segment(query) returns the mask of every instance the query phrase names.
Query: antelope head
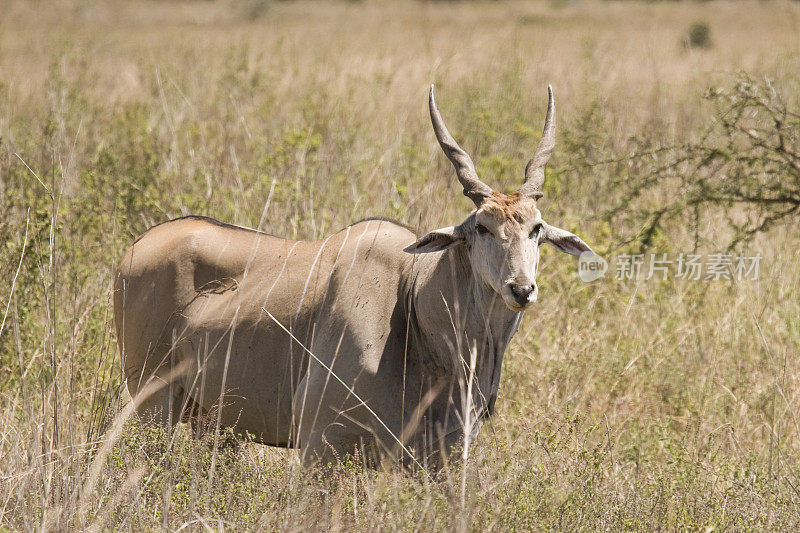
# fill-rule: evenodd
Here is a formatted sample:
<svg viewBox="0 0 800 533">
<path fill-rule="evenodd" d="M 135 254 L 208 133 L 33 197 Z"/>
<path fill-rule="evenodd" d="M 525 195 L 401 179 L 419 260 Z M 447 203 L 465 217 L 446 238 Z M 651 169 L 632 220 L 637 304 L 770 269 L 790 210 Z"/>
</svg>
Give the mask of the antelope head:
<svg viewBox="0 0 800 533">
<path fill-rule="evenodd" d="M 539 261 L 539 246 L 547 243 L 568 254 L 577 255 L 592 250 L 578 237 L 568 231 L 546 224 L 537 206 L 537 200 L 541 198 L 546 164 L 555 146 L 555 105 L 552 87 L 548 87 L 549 101 L 542 138 L 532 158 L 526 166 L 524 182 L 515 193 L 505 194 L 492 189 L 479 179 L 472 159 L 455 141 L 447 129 L 435 103 L 433 85 L 429 97 L 429 108 L 434 131 L 441 147 L 454 166 L 464 194 L 474 202 L 476 209 L 460 225 L 443 228 L 430 232 L 406 248 L 406 252 L 417 253 L 437 252 L 456 246 L 466 246 L 474 274 L 501 297 L 511 311 L 521 312 L 537 299 L 538 288 L 535 280 Z"/>
</svg>

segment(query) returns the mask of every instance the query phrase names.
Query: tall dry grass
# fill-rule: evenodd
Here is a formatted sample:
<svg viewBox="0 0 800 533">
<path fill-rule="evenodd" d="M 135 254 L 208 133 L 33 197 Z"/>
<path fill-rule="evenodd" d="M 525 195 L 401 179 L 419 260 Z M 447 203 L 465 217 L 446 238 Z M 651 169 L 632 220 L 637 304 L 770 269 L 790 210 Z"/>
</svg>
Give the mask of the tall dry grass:
<svg viewBox="0 0 800 533">
<path fill-rule="evenodd" d="M 472 153 L 485 180 L 507 190 L 516 185 L 539 135 L 548 82 L 555 86 L 559 110 L 559 141 L 541 205 L 547 221 L 580 233 L 599 252 L 624 251 L 618 235 L 636 233 L 637 226 L 612 227 L 603 214 L 621 200 L 619 163 L 634 150 L 700 136 L 714 115 L 700 96 L 709 85 L 726 85 L 738 69 L 773 79 L 797 109 L 800 7 L 790 2 L 637 3 L 633 2 L 502 2 L 498 3 L 326 2 L 273 3 L 257 13 L 236 2 L 5 2 L 0 5 L 0 286 L 0 528 L 17 529 L 519 529 L 796 529 L 800 524 L 798 396 L 800 329 L 798 233 L 789 225 L 757 238 L 746 251 L 764 255 L 758 282 L 619 281 L 579 282 L 573 261 L 544 250 L 539 305 L 527 315 L 506 358 L 497 413 L 465 460 L 436 479 L 396 472 L 366 472 L 351 462 L 326 475 L 299 467 L 295 453 L 247 443 L 215 449 L 190 437 L 185 426 L 170 434 L 138 425 L 129 415 L 110 320 L 109 294 L 113 265 L 133 237 L 154 223 L 193 212 L 295 238 L 317 238 L 367 215 L 388 215 L 425 230 L 459 221 L 470 209 L 430 131 L 425 105 L 427 85 L 436 81 L 441 108 L 460 143 Z M 678 219 L 655 240 L 656 250 L 677 254 L 692 247 L 691 231 Z M 696 20 L 709 24 L 712 47 L 687 50 L 682 38 Z M 708 221 L 701 229 L 712 243 L 720 228 Z M 667 201 L 666 191 L 653 190 L 647 202 Z M 648 166 L 640 160 L 633 173 L 647 176 Z"/>
</svg>

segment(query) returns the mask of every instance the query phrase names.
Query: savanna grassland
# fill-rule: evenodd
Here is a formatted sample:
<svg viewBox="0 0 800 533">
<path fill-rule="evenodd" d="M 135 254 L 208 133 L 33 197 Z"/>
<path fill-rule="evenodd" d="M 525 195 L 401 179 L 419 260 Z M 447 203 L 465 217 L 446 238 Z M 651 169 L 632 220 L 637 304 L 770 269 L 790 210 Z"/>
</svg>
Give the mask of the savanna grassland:
<svg viewBox="0 0 800 533">
<path fill-rule="evenodd" d="M 366 472 L 352 462 L 325 474 L 300 467 L 295 452 L 248 443 L 215 447 L 192 439 L 185 424 L 169 434 L 142 426 L 130 416 L 111 319 L 110 291 L 114 266 L 134 237 L 156 223 L 187 214 L 205 215 L 296 239 L 317 239 L 367 215 L 390 216 L 423 231 L 460 222 L 471 207 L 432 134 L 426 107 L 427 87 L 436 82 L 438 103 L 455 138 L 472 154 L 483 180 L 507 192 L 516 188 L 541 133 L 548 82 L 556 89 L 559 131 L 540 206 L 547 221 L 575 232 L 607 259 L 640 250 L 671 255 L 724 251 L 737 231 L 732 224 L 756 209 L 743 201 L 682 208 L 676 201 L 722 150 L 698 162 L 684 156 L 687 142 L 727 143 L 723 103 L 745 91 L 764 91 L 785 105 L 784 125 L 800 110 L 800 4 L 796 2 L 498 2 L 28 1 L 0 0 L 0 495 L 0 530 L 128 529 L 332 530 L 797 530 L 800 526 L 800 214 L 793 210 L 734 245 L 739 252 L 763 257 L 756 281 L 617 280 L 613 269 L 594 284 L 579 281 L 574 258 L 543 248 L 539 303 L 527 314 L 505 358 L 497 414 L 484 428 L 466 463 L 453 465 L 433 480 L 422 473 Z M 754 161 L 724 176 L 752 180 L 752 192 L 800 186 L 790 149 L 782 149 L 769 169 Z M 744 113 L 756 134 L 776 121 Z M 781 137 L 781 146 L 798 147 L 798 128 Z M 664 205 L 673 209 L 651 224 Z"/>
</svg>

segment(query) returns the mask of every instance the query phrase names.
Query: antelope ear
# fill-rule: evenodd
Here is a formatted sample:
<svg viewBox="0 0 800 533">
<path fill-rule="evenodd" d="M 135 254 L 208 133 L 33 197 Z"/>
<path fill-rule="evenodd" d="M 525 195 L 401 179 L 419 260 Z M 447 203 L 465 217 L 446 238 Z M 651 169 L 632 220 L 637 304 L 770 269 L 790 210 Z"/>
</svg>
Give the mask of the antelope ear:
<svg viewBox="0 0 800 533">
<path fill-rule="evenodd" d="M 440 251 L 464 243 L 465 240 L 461 226 L 451 226 L 435 230 L 425 235 L 412 244 L 403 249 L 409 253 L 424 253 Z"/>
<path fill-rule="evenodd" d="M 572 255 L 579 256 L 585 252 L 593 252 L 588 245 L 577 236 L 565 230 L 545 224 L 543 224 L 542 242 L 548 243 L 561 251 Z"/>
</svg>

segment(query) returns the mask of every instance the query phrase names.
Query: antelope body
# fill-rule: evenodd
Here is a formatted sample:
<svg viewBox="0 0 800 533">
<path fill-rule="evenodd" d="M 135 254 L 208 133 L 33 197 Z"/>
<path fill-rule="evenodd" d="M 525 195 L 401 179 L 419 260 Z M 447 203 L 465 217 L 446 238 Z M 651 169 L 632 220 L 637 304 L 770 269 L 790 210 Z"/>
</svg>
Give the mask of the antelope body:
<svg viewBox="0 0 800 533">
<path fill-rule="evenodd" d="M 508 195 L 493 190 L 478 179 L 471 159 L 453 140 L 439 115 L 431 87 L 429 107 L 437 140 L 455 167 L 460 183 L 477 208 L 460 225 L 439 229 L 419 238 L 405 226 L 383 219 L 366 219 L 318 242 L 293 241 L 200 217 L 186 217 L 155 226 L 138 238 L 124 256 L 116 275 L 114 299 L 115 319 L 128 388 L 142 418 L 167 425 L 204 413 L 220 426 L 248 433 L 261 443 L 299 448 L 304 462 L 329 461 L 359 451 L 435 467 L 442 461 L 442 452 L 474 439 L 483 420 L 494 410 L 504 352 L 525 311 L 538 296 L 535 280 L 540 243 L 547 242 L 575 256 L 590 249 L 579 237 L 544 223 L 536 204 L 544 178 L 544 167 L 555 143 L 554 102 L 551 89 L 543 138 L 526 170 L 526 180 L 518 192 Z M 146 395 L 139 393 L 153 384 L 161 384 Z"/>
</svg>

